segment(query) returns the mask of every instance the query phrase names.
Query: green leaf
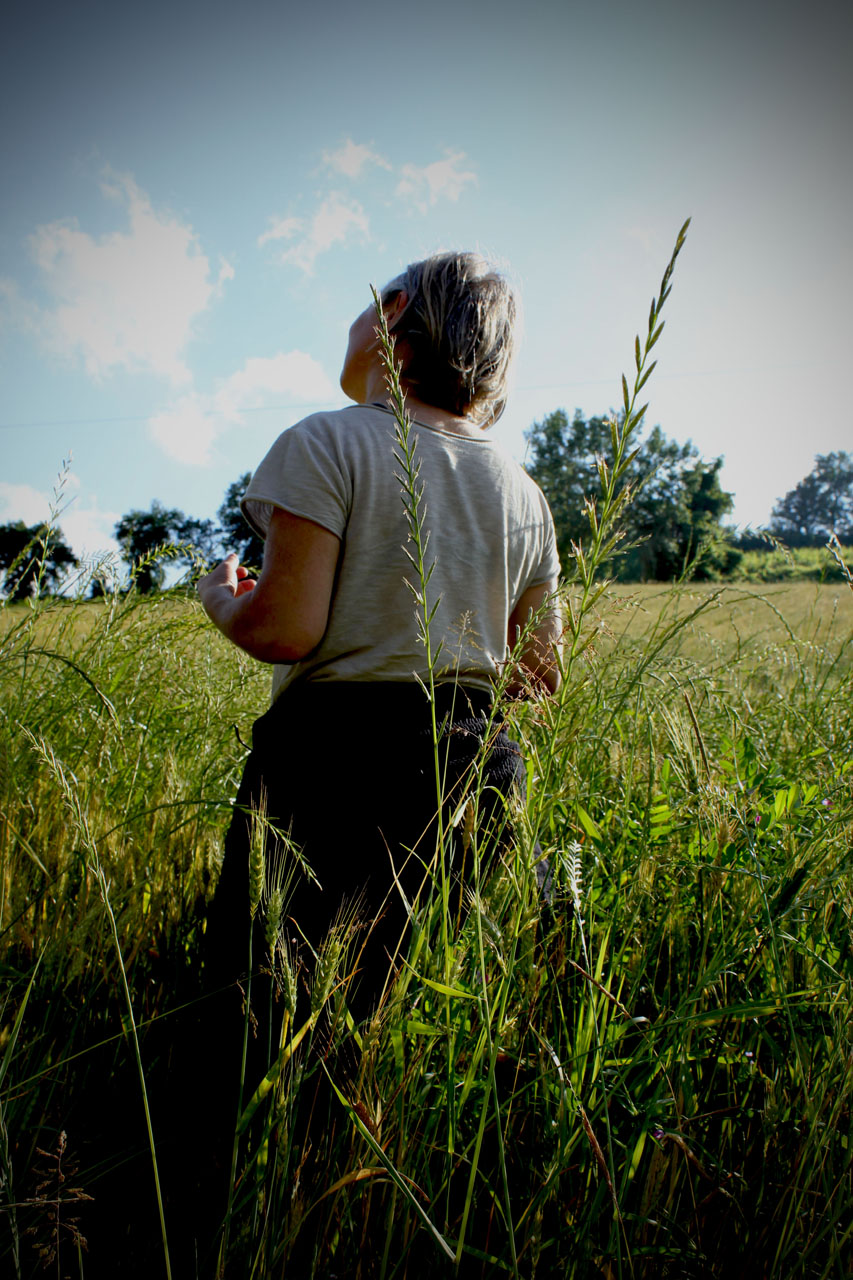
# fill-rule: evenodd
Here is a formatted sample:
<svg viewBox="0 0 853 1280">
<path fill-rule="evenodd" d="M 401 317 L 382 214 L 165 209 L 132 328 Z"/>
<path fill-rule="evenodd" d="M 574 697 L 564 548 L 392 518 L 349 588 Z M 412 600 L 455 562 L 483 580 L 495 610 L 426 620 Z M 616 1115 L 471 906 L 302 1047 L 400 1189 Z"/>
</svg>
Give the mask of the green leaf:
<svg viewBox="0 0 853 1280">
<path fill-rule="evenodd" d="M 443 984 L 419 974 L 414 970 L 412 970 L 418 980 L 440 993 L 451 997 L 477 1000 L 480 998 L 477 994 Z"/>
<path fill-rule="evenodd" d="M 321 1061 L 321 1065 L 335 1093 L 362 1137 L 384 1166 L 392 1180 L 413 1207 L 427 1230 L 448 1258 L 455 1261 L 455 1255 L 443 1237 L 422 1207 L 412 1190 L 407 1179 L 403 1178 L 352 1106 L 332 1079 L 325 1061 Z"/>
<path fill-rule="evenodd" d="M 661 335 L 665 326 L 665 321 L 660 323 L 652 335 L 646 347 L 647 354 L 657 342 Z"/>
<path fill-rule="evenodd" d="M 734 1021 L 773 1016 L 784 1005 L 785 1001 L 769 997 L 747 1002 L 726 1004 L 719 1008 L 681 1015 L 673 1018 L 672 1024 L 688 1024 L 709 1025 L 730 1020 Z M 789 999 L 797 994 L 803 995 L 808 993 L 789 993 Z"/>
<path fill-rule="evenodd" d="M 313 1023 L 310 1017 L 297 1034 L 281 1050 L 276 1059 L 263 1078 L 240 1116 L 236 1130 L 238 1134 L 244 1132 L 255 1114 L 277 1081 L 284 1066 L 307 1033 Z"/>
<path fill-rule="evenodd" d="M 628 1172 L 628 1181 L 632 1180 L 637 1172 L 648 1135 L 648 1129 L 644 1126 L 640 1132 L 631 1157 Z"/>
<path fill-rule="evenodd" d="M 637 384 L 636 389 L 638 391 L 642 388 L 656 367 L 657 362 L 655 359 L 646 370 Z"/>
<path fill-rule="evenodd" d="M 577 804 L 577 815 L 583 829 L 590 838 L 599 842 L 603 841 L 603 834 L 598 826 L 581 804 Z"/>
<path fill-rule="evenodd" d="M 623 373 L 622 378 L 623 399 L 626 415 L 629 411 L 630 401 L 627 381 Z"/>
<path fill-rule="evenodd" d="M 631 414 L 626 420 L 626 434 L 630 434 L 637 426 L 640 423 L 648 408 L 648 402 L 641 407 L 641 409 Z"/>
<path fill-rule="evenodd" d="M 22 1023 L 25 1011 L 46 946 L 46 943 L 33 970 L 27 987 L 17 1013 L 9 1039 L 6 1046 L 0 1069 L 0 1088 L 9 1068 Z"/>
<path fill-rule="evenodd" d="M 402 1081 L 405 1075 L 405 1066 L 403 1036 L 402 1032 L 400 1028 L 394 1028 L 389 1031 L 389 1038 L 392 1048 L 398 1081 Z"/>
</svg>

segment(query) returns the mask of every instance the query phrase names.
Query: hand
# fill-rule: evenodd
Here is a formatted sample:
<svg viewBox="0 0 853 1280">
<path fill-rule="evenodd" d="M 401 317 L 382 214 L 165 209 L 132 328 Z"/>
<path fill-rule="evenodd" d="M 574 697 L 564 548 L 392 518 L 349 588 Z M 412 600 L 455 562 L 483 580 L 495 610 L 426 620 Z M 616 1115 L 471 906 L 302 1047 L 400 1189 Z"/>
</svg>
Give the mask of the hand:
<svg viewBox="0 0 853 1280">
<path fill-rule="evenodd" d="M 215 621 L 218 611 L 217 607 L 252 591 L 256 585 L 255 581 L 248 576 L 248 571 L 244 566 L 237 564 L 237 553 L 231 553 L 211 571 L 199 579 L 197 588 L 203 607 Z"/>
<path fill-rule="evenodd" d="M 272 514 L 264 545 L 263 568 L 255 583 L 233 553 L 199 581 L 198 590 L 204 610 L 226 638 L 260 661 L 271 663 L 292 663 L 303 660 L 320 642 L 327 628 L 341 539 L 318 524 L 278 508 Z"/>
</svg>

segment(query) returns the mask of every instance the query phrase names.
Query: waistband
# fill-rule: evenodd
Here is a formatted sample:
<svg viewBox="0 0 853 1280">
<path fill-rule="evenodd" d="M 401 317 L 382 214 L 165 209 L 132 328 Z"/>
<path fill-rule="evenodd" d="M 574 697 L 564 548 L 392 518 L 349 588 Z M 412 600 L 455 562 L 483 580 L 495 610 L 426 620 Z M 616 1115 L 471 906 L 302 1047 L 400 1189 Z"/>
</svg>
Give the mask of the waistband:
<svg viewBox="0 0 853 1280">
<path fill-rule="evenodd" d="M 319 714 L 352 715 L 366 714 L 411 716 L 417 719 L 429 719 L 429 700 L 425 689 L 416 681 L 313 681 L 303 680 L 284 689 L 267 713 L 295 714 L 304 710 Z M 443 681 L 435 684 L 434 693 L 436 715 L 442 718 L 449 716 L 453 720 L 473 717 L 489 719 L 494 701 L 491 691 L 478 686 Z"/>
</svg>

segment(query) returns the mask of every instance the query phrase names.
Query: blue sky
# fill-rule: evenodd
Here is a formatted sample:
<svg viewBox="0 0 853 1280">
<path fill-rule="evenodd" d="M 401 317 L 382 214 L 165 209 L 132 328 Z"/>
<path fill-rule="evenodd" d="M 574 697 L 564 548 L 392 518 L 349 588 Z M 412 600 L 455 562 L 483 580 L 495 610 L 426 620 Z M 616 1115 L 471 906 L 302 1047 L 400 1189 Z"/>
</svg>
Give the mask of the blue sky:
<svg viewBox="0 0 853 1280">
<path fill-rule="evenodd" d="M 513 396 L 495 435 L 519 459 L 529 424 L 557 406 L 594 415 L 619 403 L 619 385 L 680 224 L 693 216 L 649 390 L 649 423 L 725 462 L 723 484 L 736 493 L 736 521 L 766 521 L 773 503 L 811 469 L 815 453 L 853 447 L 847 381 L 853 338 L 853 252 L 849 228 L 853 191 L 853 9 L 839 3 L 627 3 L 436 3 L 420 8 L 379 3 L 289 7 L 249 1 L 241 6 L 154 3 L 19 7 L 4 34 L 0 79 L 4 128 L 0 147 L 0 520 L 43 518 L 64 457 L 72 456 L 61 525 L 78 553 L 108 548 L 116 518 L 153 500 L 211 517 L 231 480 L 256 465 L 277 433 L 308 411 L 345 403 L 336 383 L 350 321 L 367 303 L 369 282 L 384 283 L 407 262 L 441 247 L 475 247 L 505 263 L 523 298 L 525 325 Z"/>
</svg>

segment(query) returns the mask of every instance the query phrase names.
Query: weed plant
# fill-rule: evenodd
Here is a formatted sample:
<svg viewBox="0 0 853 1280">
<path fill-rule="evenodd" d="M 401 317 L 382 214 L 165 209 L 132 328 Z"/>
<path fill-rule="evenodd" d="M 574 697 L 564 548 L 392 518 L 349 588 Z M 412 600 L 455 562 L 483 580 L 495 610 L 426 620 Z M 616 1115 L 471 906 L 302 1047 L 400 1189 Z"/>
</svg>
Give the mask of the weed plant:
<svg viewBox="0 0 853 1280">
<path fill-rule="evenodd" d="M 513 844 L 494 871 L 480 875 L 482 780 L 475 767 L 467 795 L 439 823 L 433 869 L 375 1016 L 356 1026 L 348 1014 L 348 978 L 356 965 L 345 919 L 331 933 L 310 974 L 295 971 L 285 922 L 289 848 L 259 817 L 251 916 L 262 926 L 253 969 L 273 975 L 277 1015 L 260 1086 L 245 1079 L 217 1248 L 180 1274 L 270 1278 L 472 1276 L 573 1277 L 846 1277 L 853 1263 L 851 924 L 851 617 L 840 612 L 832 629 L 784 626 L 769 644 L 743 634 L 725 645 L 703 629 L 717 596 L 676 587 L 647 628 L 626 628 L 599 569 L 619 551 L 620 488 L 684 227 L 652 309 L 612 446 L 563 597 L 567 618 L 558 695 L 545 701 L 499 699 L 527 759 L 527 796 L 512 803 Z M 131 591 L 90 602 L 46 598 L 5 609 L 0 647 L 0 934 L 5 992 L 0 1047 L 0 1252 L 4 1275 L 104 1276 L 166 1275 L 175 1241 L 195 1231 L 166 1200 L 161 1232 L 154 1178 L 169 1090 L 170 1029 L 193 990 L 208 897 L 252 719 L 267 701 L 265 672 L 218 637 L 189 598 L 140 598 Z M 432 608 L 427 511 L 389 343 L 389 379 L 397 414 L 397 460 L 411 537 L 413 599 L 428 644 Z M 446 866 L 461 841 L 474 866 L 463 911 L 452 909 Z M 535 869 L 548 860 L 551 892 L 543 902 Z M 139 1071 L 146 1082 L 155 1156 L 149 1142 Z M 246 990 L 246 1034 L 258 997 Z M 180 1152 L 190 1178 L 197 1152 Z"/>
</svg>

